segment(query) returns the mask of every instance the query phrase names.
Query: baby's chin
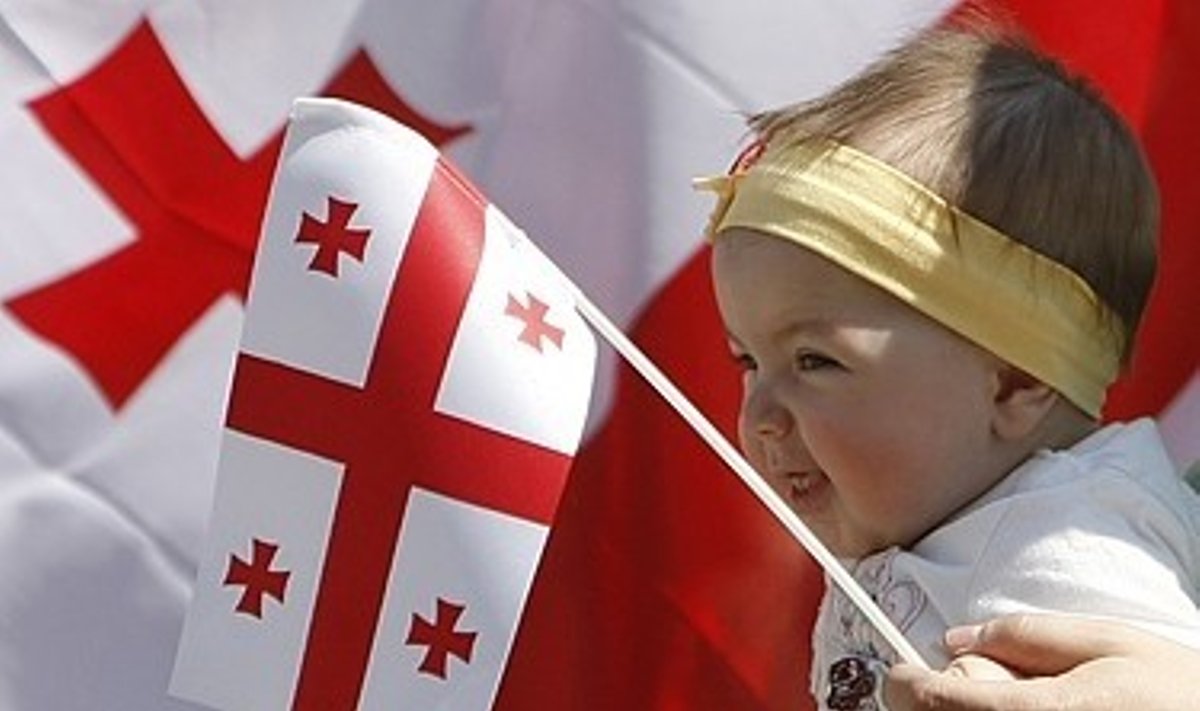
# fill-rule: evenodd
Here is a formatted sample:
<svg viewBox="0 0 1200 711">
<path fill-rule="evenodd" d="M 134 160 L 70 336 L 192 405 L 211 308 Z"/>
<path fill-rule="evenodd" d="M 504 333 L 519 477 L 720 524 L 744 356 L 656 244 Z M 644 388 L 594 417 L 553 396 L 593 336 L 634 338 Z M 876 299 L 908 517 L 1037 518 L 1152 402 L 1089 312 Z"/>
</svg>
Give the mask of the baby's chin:
<svg viewBox="0 0 1200 711">
<path fill-rule="evenodd" d="M 820 476 L 807 479 L 802 484 L 775 488 L 792 510 L 836 558 L 850 561 L 859 560 L 895 547 L 906 548 L 921 537 L 918 535 L 907 536 L 900 532 L 887 532 L 850 524 L 845 517 L 841 502 L 834 488 L 826 477 Z M 912 524 L 912 521 L 899 522 L 895 524 Z"/>
<path fill-rule="evenodd" d="M 861 560 L 889 549 L 903 546 L 886 538 L 878 537 L 867 538 L 853 533 L 844 531 L 835 526 L 830 526 L 829 520 L 806 520 L 804 515 L 799 516 L 810 528 L 817 537 L 829 550 L 837 558 L 844 561 L 854 561 Z"/>
</svg>

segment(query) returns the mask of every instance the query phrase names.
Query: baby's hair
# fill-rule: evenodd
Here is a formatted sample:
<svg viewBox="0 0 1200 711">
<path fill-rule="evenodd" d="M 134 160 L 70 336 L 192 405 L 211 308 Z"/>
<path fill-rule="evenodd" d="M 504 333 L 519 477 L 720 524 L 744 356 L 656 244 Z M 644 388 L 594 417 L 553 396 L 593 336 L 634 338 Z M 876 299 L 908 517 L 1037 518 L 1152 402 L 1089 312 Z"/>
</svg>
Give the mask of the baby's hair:
<svg viewBox="0 0 1200 711">
<path fill-rule="evenodd" d="M 1140 146 L 1122 120 L 1087 82 L 1036 50 L 1013 29 L 991 20 L 978 19 L 952 27 L 937 27 L 923 31 L 832 92 L 820 98 L 752 117 L 751 129 L 768 140 L 832 140 L 851 145 L 903 171 L 961 209 L 1078 273 L 1123 322 L 1127 360 L 1155 275 L 1159 207 L 1156 185 Z"/>
</svg>

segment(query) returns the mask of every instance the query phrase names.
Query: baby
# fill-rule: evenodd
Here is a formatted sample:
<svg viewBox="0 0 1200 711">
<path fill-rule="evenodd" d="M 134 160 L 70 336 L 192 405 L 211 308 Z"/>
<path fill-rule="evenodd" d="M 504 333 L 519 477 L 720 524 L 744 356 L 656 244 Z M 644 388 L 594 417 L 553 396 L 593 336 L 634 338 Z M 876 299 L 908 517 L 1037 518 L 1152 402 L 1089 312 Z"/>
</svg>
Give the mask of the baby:
<svg viewBox="0 0 1200 711">
<path fill-rule="evenodd" d="M 946 628 L 1020 611 L 1052 611 L 1121 619 L 1200 648 L 1200 503 L 1180 481 L 1151 420 L 1098 425 L 1106 390 L 1127 360 L 1156 269 L 1157 193 L 1143 155 L 1123 122 L 1090 88 L 1010 35 L 985 27 L 927 30 L 824 98 L 754 118 L 755 142 L 727 175 L 702 182 L 720 196 L 710 229 L 714 286 L 734 357 L 745 373 L 738 434 L 749 461 L 846 566 L 923 655 L 937 667 L 949 661 L 941 640 Z M 880 673 L 896 656 L 839 591 L 829 585 L 814 631 L 812 690 L 822 709 L 882 709 Z"/>
</svg>

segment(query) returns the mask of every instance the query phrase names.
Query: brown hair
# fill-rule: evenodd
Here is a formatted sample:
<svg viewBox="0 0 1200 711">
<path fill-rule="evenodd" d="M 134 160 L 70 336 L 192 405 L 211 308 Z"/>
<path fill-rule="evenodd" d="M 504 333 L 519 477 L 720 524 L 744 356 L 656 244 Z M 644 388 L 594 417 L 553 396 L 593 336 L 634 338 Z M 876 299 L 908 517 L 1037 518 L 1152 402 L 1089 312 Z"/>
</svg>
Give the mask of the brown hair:
<svg viewBox="0 0 1200 711">
<path fill-rule="evenodd" d="M 864 151 L 913 177 L 953 204 L 1078 273 L 1124 322 L 1127 361 L 1155 274 L 1159 199 L 1152 174 L 1137 142 L 1122 120 L 1083 79 L 1070 75 L 1059 63 L 1041 54 L 1011 28 L 978 21 L 967 26 L 928 29 L 882 58 L 855 78 L 821 98 L 752 117 L 750 126 L 761 138 L 789 140 L 836 140 Z"/>
</svg>

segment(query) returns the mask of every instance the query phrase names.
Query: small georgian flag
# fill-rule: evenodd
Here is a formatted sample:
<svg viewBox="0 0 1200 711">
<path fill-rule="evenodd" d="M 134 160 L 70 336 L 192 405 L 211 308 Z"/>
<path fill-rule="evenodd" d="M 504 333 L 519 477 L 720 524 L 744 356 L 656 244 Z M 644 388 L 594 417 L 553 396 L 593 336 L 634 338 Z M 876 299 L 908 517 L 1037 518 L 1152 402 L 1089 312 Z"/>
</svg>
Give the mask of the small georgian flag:
<svg viewBox="0 0 1200 711">
<path fill-rule="evenodd" d="M 336 100 L 300 100 L 294 108 L 271 195 L 255 266 L 229 407 L 210 529 L 171 682 L 172 694 L 223 709 L 485 709 L 491 707 L 587 411 L 597 347 L 554 267 L 423 138 L 378 113 Z"/>
</svg>

